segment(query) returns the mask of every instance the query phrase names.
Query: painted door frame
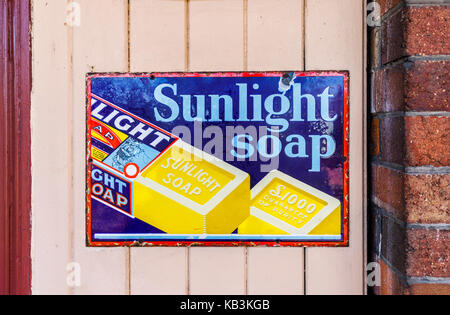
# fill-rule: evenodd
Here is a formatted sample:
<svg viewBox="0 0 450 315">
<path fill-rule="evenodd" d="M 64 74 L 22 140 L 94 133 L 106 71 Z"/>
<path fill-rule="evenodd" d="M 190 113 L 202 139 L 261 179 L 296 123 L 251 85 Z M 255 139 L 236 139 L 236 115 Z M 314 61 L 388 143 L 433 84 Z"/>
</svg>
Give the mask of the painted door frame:
<svg viewBox="0 0 450 315">
<path fill-rule="evenodd" d="M 31 230 L 31 138 L 30 121 L 31 67 L 30 30 L 30 1 L 18 0 L 2 0 L 0 4 L 0 166 L 0 295 L 9 294 L 31 294 L 31 260 L 30 256 Z"/>
</svg>

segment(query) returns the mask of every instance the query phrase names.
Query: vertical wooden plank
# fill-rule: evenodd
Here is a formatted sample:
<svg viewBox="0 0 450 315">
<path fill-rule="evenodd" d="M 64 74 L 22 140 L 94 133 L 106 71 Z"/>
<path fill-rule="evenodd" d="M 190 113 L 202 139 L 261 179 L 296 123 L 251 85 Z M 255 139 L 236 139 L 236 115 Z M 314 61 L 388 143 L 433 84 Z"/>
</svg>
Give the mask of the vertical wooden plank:
<svg viewBox="0 0 450 315">
<path fill-rule="evenodd" d="M 32 154 L 32 290 L 33 294 L 65 294 L 69 292 L 66 280 L 66 266 L 70 259 L 71 251 L 69 244 L 69 216 L 71 179 L 68 175 L 69 161 L 69 153 L 67 149 L 67 143 L 72 138 L 67 126 L 68 108 L 66 104 L 69 86 L 68 73 L 69 55 L 67 47 L 68 37 L 66 26 L 66 2 L 58 0 L 41 1 L 35 0 L 33 4 L 32 64 L 33 82 L 31 118 L 32 134 L 31 148 Z"/>
<path fill-rule="evenodd" d="M 186 263 L 185 254 L 186 250 L 183 248 L 164 248 L 131 248 L 131 283 L 130 288 L 131 294 L 135 294 L 170 295 L 182 295 L 186 293 Z"/>
<path fill-rule="evenodd" d="M 130 5 L 130 50 L 131 70 L 136 72 L 175 71 L 183 71 L 185 67 L 185 30 L 184 1 L 144 0 L 131 0 Z"/>
<path fill-rule="evenodd" d="M 229 0 L 225 1 L 219 0 L 189 0 L 190 7 L 189 24 L 190 29 L 189 36 L 189 49 L 190 71 L 239 71 L 243 70 L 243 56 L 244 52 L 243 39 L 243 0 Z"/>
<path fill-rule="evenodd" d="M 182 71 L 185 67 L 185 5 L 184 1 L 148 0 L 130 0 L 130 61 L 131 71 L 136 72 L 149 71 Z M 130 293 L 135 294 L 186 294 L 186 275 L 187 271 L 186 258 L 187 249 L 183 248 L 131 248 L 131 256 Z"/>
<path fill-rule="evenodd" d="M 248 32 L 247 36 L 248 44 L 248 68 L 255 71 L 272 70 L 303 70 L 303 0 L 248 0 Z M 304 274 L 303 248 L 248 248 L 248 276 L 247 285 L 249 294 L 303 294 Z"/>
<path fill-rule="evenodd" d="M 252 295 L 295 295 L 304 293 L 304 271 L 303 248 L 250 248 L 248 254 L 248 293 Z"/>
<path fill-rule="evenodd" d="M 248 70 L 260 71 L 265 70 L 303 70 L 303 0 L 248 0 Z"/>
<path fill-rule="evenodd" d="M 80 26 L 74 25 L 72 29 L 73 68 L 73 119 L 72 123 L 73 184 L 73 261 L 80 266 L 81 286 L 72 288 L 74 294 L 128 294 L 128 260 L 129 248 L 87 248 L 85 244 L 85 164 L 86 88 L 85 77 L 87 72 L 111 72 L 118 71 L 123 72 L 127 70 L 128 57 L 127 0 L 106 0 L 100 1 L 78 0 L 73 3 L 80 4 Z"/>
<path fill-rule="evenodd" d="M 190 293 L 194 295 L 243 295 L 245 292 L 245 257 L 243 248 L 191 248 L 190 259 Z"/>
<path fill-rule="evenodd" d="M 350 248 L 312 248 L 306 250 L 306 294 L 363 294 L 364 253 L 363 215 L 364 209 L 364 163 L 363 165 L 365 120 L 364 113 L 365 102 L 364 93 L 364 45 L 363 2 L 351 0 L 306 0 L 306 70 L 326 69 L 333 70 L 350 70 Z"/>
<path fill-rule="evenodd" d="M 243 70 L 244 60 L 244 38 L 243 34 L 244 24 L 244 9 L 242 0 L 229 0 L 225 1 L 217 0 L 204 1 L 200 0 L 189 0 L 189 71 L 236 71 Z M 245 294 L 245 248 L 190 248 L 189 290 L 191 294 Z"/>
</svg>

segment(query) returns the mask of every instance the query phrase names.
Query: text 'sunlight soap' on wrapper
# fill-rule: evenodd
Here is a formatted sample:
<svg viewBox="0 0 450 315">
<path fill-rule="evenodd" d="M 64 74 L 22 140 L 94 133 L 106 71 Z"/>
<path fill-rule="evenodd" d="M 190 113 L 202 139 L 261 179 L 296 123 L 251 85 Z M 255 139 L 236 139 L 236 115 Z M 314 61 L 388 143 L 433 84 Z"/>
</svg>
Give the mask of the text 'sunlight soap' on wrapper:
<svg viewBox="0 0 450 315">
<path fill-rule="evenodd" d="M 135 198 L 134 213 L 135 217 L 154 226 L 167 233 L 176 234 L 231 234 L 250 215 L 250 176 L 246 173 L 215 157 L 205 153 L 178 139 L 176 143 L 139 175 L 134 182 L 134 194 Z"/>
<path fill-rule="evenodd" d="M 320 191 L 279 171 L 272 171 L 257 184 L 251 191 L 251 205 L 250 216 L 240 225 L 238 230 L 239 234 L 252 235 L 341 235 L 341 205 L 339 200 Z"/>
</svg>

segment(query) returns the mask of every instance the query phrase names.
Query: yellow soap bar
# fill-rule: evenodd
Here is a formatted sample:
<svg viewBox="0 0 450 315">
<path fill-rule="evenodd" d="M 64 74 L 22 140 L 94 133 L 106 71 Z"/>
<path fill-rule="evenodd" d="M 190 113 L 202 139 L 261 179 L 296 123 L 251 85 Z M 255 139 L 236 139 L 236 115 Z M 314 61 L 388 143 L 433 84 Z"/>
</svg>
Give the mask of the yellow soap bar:
<svg viewBox="0 0 450 315">
<path fill-rule="evenodd" d="M 138 176 L 134 182 L 134 216 L 143 221 L 167 233 L 174 234 L 230 234 L 249 216 L 250 206 L 250 178 L 248 174 L 215 157 L 201 151 L 180 140 L 178 140 L 171 148 L 162 155 Z"/>
<path fill-rule="evenodd" d="M 102 161 L 108 156 L 108 154 L 95 147 L 91 147 L 91 157 L 101 162 Z"/>
<path fill-rule="evenodd" d="M 277 170 L 271 172 L 252 189 L 251 193 L 252 199 L 251 204 L 250 217 L 239 226 L 238 234 L 253 235 L 339 235 L 341 228 L 340 212 L 341 206 L 339 200 L 315 188 L 297 180 Z"/>
</svg>

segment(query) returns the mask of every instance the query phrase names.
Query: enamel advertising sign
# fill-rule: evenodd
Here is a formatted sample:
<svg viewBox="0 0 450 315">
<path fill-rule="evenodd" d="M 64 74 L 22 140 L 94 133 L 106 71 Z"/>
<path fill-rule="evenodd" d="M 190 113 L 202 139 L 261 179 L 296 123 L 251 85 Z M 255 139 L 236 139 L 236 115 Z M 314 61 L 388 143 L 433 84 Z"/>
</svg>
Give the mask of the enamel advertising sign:
<svg viewBox="0 0 450 315">
<path fill-rule="evenodd" d="M 348 72 L 287 72 L 103 74 L 87 74 L 87 221 L 87 246 L 189 246 L 193 245 L 216 246 L 348 246 L 348 192 L 349 186 L 348 133 Z"/>
</svg>

